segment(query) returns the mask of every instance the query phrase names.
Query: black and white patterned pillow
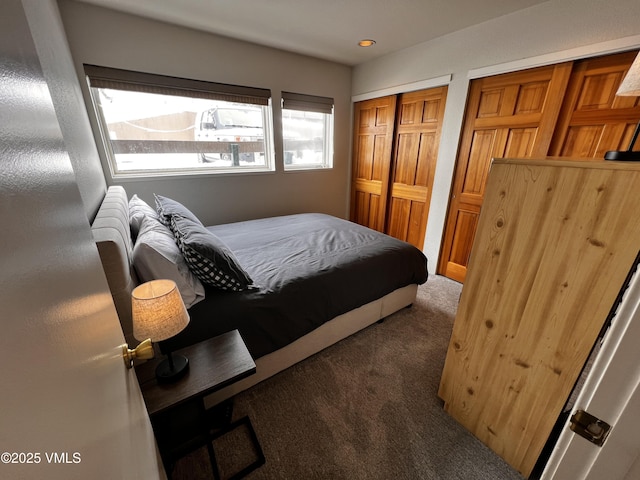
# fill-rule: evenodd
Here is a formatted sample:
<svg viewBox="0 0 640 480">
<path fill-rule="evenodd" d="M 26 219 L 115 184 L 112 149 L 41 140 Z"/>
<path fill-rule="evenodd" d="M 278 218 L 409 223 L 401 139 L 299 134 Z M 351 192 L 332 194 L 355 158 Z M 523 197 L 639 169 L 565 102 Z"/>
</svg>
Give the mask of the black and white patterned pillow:
<svg viewBox="0 0 640 480">
<path fill-rule="evenodd" d="M 161 222 L 170 228 L 171 228 L 171 220 L 173 216 L 180 216 L 189 219 L 197 224 L 202 225 L 199 219 L 186 207 L 180 203 L 170 198 L 154 194 L 158 216 Z"/>
<path fill-rule="evenodd" d="M 239 264 L 233 253 L 222 240 L 201 225 L 190 219 L 174 214 L 171 218 L 172 223 L 171 228 L 184 258 L 195 276 L 199 278 L 202 283 L 224 290 L 238 291 L 247 290 L 254 282 Z"/>
</svg>

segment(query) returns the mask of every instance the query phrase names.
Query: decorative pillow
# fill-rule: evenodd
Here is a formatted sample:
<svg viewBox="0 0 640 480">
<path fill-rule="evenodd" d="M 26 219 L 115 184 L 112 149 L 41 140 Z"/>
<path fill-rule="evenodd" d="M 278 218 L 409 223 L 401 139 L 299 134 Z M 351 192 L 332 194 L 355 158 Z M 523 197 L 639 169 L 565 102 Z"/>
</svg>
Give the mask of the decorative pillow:
<svg viewBox="0 0 640 480">
<path fill-rule="evenodd" d="M 253 284 L 250 277 L 238 263 L 231 250 L 215 235 L 200 224 L 179 215 L 173 215 L 172 220 L 172 229 L 180 249 L 192 272 L 205 284 L 224 290 L 243 291 Z"/>
<path fill-rule="evenodd" d="M 197 224 L 203 226 L 200 221 L 190 210 L 180 203 L 169 198 L 154 194 L 159 218 L 162 223 L 171 228 L 171 218 L 175 215 L 189 219 Z"/>
<path fill-rule="evenodd" d="M 140 281 L 144 282 L 161 278 L 174 280 L 177 285 L 186 307 L 188 308 L 205 298 L 205 291 L 203 285 L 190 270 L 176 243 L 175 239 L 170 229 L 161 223 L 158 219 L 147 216 L 143 218 L 137 240 L 133 250 L 133 266 Z"/>
<path fill-rule="evenodd" d="M 133 241 L 135 242 L 139 232 L 142 221 L 145 216 L 149 216 L 155 219 L 158 219 L 158 214 L 153 208 L 135 194 L 134 194 L 128 202 L 129 210 L 129 222 Z"/>
</svg>

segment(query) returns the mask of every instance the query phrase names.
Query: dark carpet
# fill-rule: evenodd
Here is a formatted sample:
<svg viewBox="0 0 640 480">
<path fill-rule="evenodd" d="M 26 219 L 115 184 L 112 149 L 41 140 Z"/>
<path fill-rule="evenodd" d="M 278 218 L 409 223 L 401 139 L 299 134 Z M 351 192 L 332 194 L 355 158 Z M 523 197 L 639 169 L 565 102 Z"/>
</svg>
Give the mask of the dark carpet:
<svg viewBox="0 0 640 480">
<path fill-rule="evenodd" d="M 461 288 L 460 284 L 433 274 L 420 289 L 413 307 L 402 310 L 235 397 L 233 419 L 249 415 L 263 449 L 266 463 L 248 475 L 246 479 L 367 479 L 490 480 L 523 479 L 520 475 L 446 414 L 437 392 Z M 227 478 L 256 459 L 247 432 L 239 429 L 213 442 L 223 478 Z M 173 472 L 173 480 L 198 480 L 213 477 L 205 447 L 178 460 Z"/>
</svg>

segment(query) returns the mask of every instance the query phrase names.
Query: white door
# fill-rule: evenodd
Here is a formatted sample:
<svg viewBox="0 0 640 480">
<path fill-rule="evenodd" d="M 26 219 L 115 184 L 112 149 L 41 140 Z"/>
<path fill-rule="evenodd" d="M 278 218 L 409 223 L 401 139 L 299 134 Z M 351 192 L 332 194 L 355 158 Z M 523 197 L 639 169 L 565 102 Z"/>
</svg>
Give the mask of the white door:
<svg viewBox="0 0 640 480">
<path fill-rule="evenodd" d="M 599 354 L 572 411 L 583 410 L 610 424 L 612 428 L 603 446 L 599 447 L 572 432 L 567 424 L 564 428 L 543 474 L 542 480 L 635 480 L 640 478 L 640 385 L 640 351 L 638 347 L 640 336 L 640 277 L 636 274 L 623 298 L 612 325 L 604 340 Z"/>
<path fill-rule="evenodd" d="M 3 0 L 0 13 L 0 71 L 2 75 L 0 88 L 0 366 L 0 479 L 152 479 L 164 477 L 144 403 L 133 371 L 125 368 L 120 347 L 124 340 L 99 259 L 67 152 L 21 2 L 17 0 Z"/>
</svg>

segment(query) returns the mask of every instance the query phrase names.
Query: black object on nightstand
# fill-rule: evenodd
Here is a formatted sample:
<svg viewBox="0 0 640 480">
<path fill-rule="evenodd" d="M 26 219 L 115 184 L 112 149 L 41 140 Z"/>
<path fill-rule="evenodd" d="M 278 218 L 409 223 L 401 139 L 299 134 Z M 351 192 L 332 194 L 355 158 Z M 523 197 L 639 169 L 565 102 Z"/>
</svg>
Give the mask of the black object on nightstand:
<svg viewBox="0 0 640 480">
<path fill-rule="evenodd" d="M 171 478 L 171 472 L 175 461 L 184 455 L 206 445 L 216 480 L 220 478 L 213 441 L 243 425 L 248 431 L 258 459 L 235 474 L 230 478 L 239 479 L 265 463 L 265 458 L 255 432 L 248 416 L 231 423 L 232 400 L 228 401 L 207 410 L 204 403 L 204 397 L 255 373 L 256 366 L 238 331 L 234 330 L 175 352 L 187 356 L 190 360 L 190 368 L 182 378 L 172 383 L 159 383 L 155 376 L 155 368 L 159 360 L 150 361 L 136 367 L 136 372 L 158 444 L 167 475 Z"/>
</svg>

